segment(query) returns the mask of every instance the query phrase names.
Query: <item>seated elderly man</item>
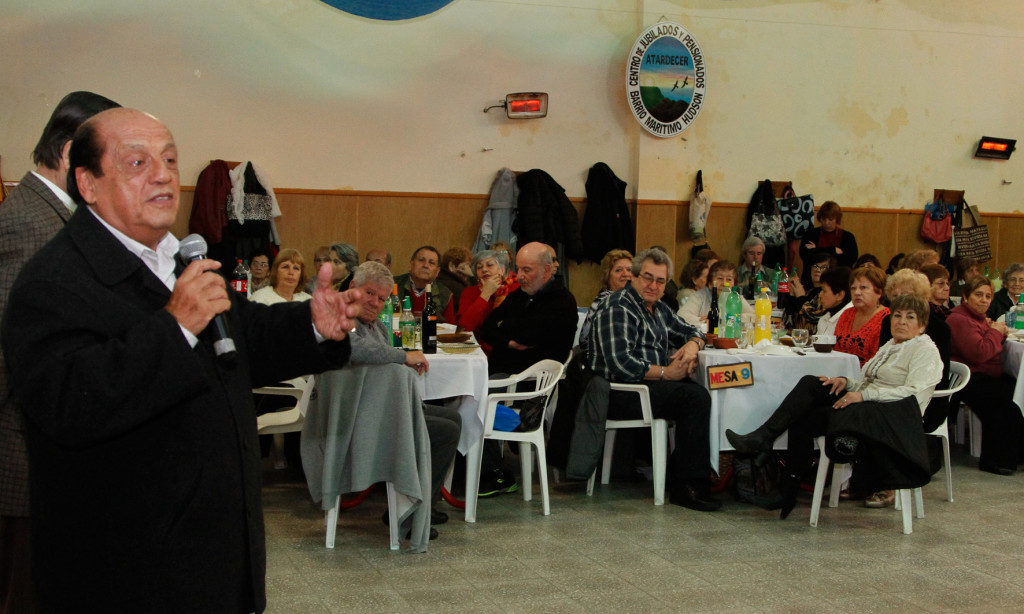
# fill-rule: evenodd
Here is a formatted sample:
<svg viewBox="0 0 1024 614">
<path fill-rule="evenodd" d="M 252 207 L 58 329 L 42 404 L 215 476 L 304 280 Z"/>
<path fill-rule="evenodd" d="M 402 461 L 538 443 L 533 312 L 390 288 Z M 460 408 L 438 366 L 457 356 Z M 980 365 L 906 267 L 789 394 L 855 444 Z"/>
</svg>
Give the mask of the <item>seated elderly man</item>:
<svg viewBox="0 0 1024 614">
<path fill-rule="evenodd" d="M 519 288 L 508 295 L 475 331 L 478 340 L 492 347 L 488 360 L 489 373 L 494 377 L 503 377 L 521 372 L 541 360 L 548 359 L 565 362 L 568 358 L 578 320 L 575 298 L 555 274 L 553 249 L 543 243 L 533 242 L 520 248 L 516 256 Z M 518 486 L 512 475 L 501 469 L 501 442 L 489 439 L 484 446 L 480 481 L 479 496 L 484 497 L 517 490 Z"/>
<path fill-rule="evenodd" d="M 689 379 L 697 364 L 697 353 L 707 342 L 702 333 L 673 312 L 669 306 L 660 300 L 667 282 L 673 275 L 672 260 L 662 250 L 650 249 L 639 253 L 633 260 L 633 280 L 621 291 L 611 295 L 596 315 L 588 352 L 592 368 L 611 382 L 641 383 L 648 387 L 654 417 L 676 421 L 676 446 L 670 457 L 667 475 L 671 503 L 700 511 L 713 511 L 720 508 L 721 502 L 709 496 L 710 462 L 709 426 L 711 401 L 708 391 Z M 635 419 L 640 417 L 641 408 L 636 394 L 612 390 L 609 400 L 608 417 L 612 419 Z"/>
<path fill-rule="evenodd" d="M 405 296 L 410 296 L 413 312 L 419 314 L 423 309 L 426 300 L 425 293 L 426 286 L 430 283 L 433 304 L 438 317 L 438 322 L 454 323 L 456 319 L 452 290 L 437 279 L 440 272 L 440 254 L 437 249 L 426 244 L 416 249 L 409 263 L 409 273 L 401 275 L 395 278 L 398 288 L 399 299 L 404 300 Z"/>
<path fill-rule="evenodd" d="M 378 317 L 391 294 L 394 282 L 392 275 L 385 265 L 375 262 L 366 262 L 359 266 L 354 275 L 353 286 L 362 292 L 361 312 L 354 330 L 349 336 L 352 348 L 351 364 L 405 364 L 422 374 L 428 370 L 429 365 L 422 351 L 406 351 L 391 346 L 391 330 Z M 461 433 L 461 418 L 457 410 L 441 406 L 423 404 L 423 411 L 431 449 L 431 524 L 443 524 L 448 518 L 446 514 L 432 509 L 439 499 L 442 485 L 449 466 L 454 459 Z M 431 529 L 431 540 L 437 533 Z"/>
<path fill-rule="evenodd" d="M 775 270 L 763 265 L 762 261 L 766 250 L 764 241 L 756 236 L 750 236 L 744 242 L 741 249 L 741 262 L 737 272 L 737 283 L 745 297 L 753 298 L 758 290 L 754 287 L 758 273 L 761 273 L 763 282 L 770 283 Z"/>
</svg>

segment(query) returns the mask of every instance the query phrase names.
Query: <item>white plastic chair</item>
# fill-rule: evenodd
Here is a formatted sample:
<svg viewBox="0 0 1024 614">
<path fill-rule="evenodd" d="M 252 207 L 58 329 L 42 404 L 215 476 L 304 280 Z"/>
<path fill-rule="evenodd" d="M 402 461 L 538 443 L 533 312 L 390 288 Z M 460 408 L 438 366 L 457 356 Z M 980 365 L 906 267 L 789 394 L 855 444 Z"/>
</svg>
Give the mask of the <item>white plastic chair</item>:
<svg viewBox="0 0 1024 614">
<path fill-rule="evenodd" d="M 895 490 L 895 508 L 903 514 L 903 534 L 912 534 L 912 494 L 915 505 L 917 518 L 924 518 L 923 499 L 921 488 Z M 815 483 L 810 520 L 810 526 L 817 527 L 824 487 L 830 462 L 825 452 L 826 438 L 822 436 L 815 439 L 819 450 L 819 463 Z M 963 388 L 970 379 L 970 372 L 966 365 L 952 360 L 950 365 L 949 388 L 932 392 L 932 397 L 950 396 Z M 953 501 L 949 447 L 949 436 L 946 420 L 928 435 L 940 436 L 943 441 L 944 457 L 947 485 L 947 499 Z M 837 464 L 833 467 L 832 486 L 829 499 L 829 508 L 838 506 L 840 490 L 840 472 L 849 465 Z"/>
<path fill-rule="evenodd" d="M 550 359 L 540 361 L 518 374 L 501 380 L 490 380 L 489 386 L 502 391 L 488 394 L 486 412 L 484 416 L 482 441 L 470 449 L 467 461 L 467 492 L 465 506 L 465 522 L 475 522 L 481 467 L 483 442 L 488 439 L 518 442 L 522 474 L 522 489 L 524 501 L 530 501 L 532 497 L 532 453 L 531 444 L 537 448 L 537 462 L 542 494 L 543 515 L 550 515 L 550 505 L 548 488 L 543 416 L 534 430 L 527 432 L 507 432 L 494 430 L 494 426 L 497 404 L 509 406 L 515 402 L 543 397 L 544 406 L 542 412 L 546 414 L 552 396 L 564 368 L 562 363 Z M 533 390 L 513 392 L 518 384 L 534 382 Z"/>
<path fill-rule="evenodd" d="M 948 389 L 936 390 L 931 397 L 950 397 L 964 388 L 970 380 L 970 372 L 967 365 L 954 361 L 950 361 Z M 952 503 L 953 499 L 950 459 L 950 441 L 947 420 L 943 420 L 941 424 L 927 435 L 940 437 L 942 441 L 944 458 L 945 474 L 947 485 L 947 500 Z M 921 496 L 920 489 L 915 489 L 915 498 Z"/>
<path fill-rule="evenodd" d="M 632 428 L 649 428 L 651 433 L 654 492 L 654 505 L 664 505 L 665 481 L 668 450 L 668 422 L 664 419 L 653 419 L 648 387 L 642 384 L 610 383 L 611 390 L 630 392 L 639 395 L 642 414 L 641 419 L 623 420 L 606 420 L 605 426 L 606 430 L 601 475 L 601 484 L 609 484 L 616 433 L 617 429 Z M 592 496 L 597 472 L 596 468 L 588 480 L 587 489 L 588 496 Z"/>
<path fill-rule="evenodd" d="M 392 482 L 387 482 L 386 487 L 388 510 L 390 545 L 390 550 L 398 550 L 400 546 L 397 499 L 396 491 Z M 335 546 L 335 542 L 338 519 L 340 508 L 340 494 L 335 500 L 333 507 L 326 512 L 326 547 L 332 550 Z"/>
<path fill-rule="evenodd" d="M 315 382 L 313 375 L 306 378 L 300 377 L 281 383 L 286 385 L 269 386 L 253 389 L 253 393 L 274 396 L 288 396 L 296 399 L 296 404 L 293 408 L 264 414 L 257 416 L 257 427 L 259 435 L 273 435 L 272 458 L 276 458 L 275 465 L 278 469 L 286 467 L 283 454 L 284 440 L 283 433 L 302 432 L 306 412 Z"/>
</svg>

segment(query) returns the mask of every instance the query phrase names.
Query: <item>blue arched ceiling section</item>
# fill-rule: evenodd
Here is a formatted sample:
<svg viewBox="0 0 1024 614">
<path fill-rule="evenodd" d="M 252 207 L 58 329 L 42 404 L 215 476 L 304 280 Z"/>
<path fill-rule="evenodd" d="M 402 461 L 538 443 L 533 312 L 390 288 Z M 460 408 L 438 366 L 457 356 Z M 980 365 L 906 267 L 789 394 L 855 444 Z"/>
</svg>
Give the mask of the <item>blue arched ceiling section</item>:
<svg viewBox="0 0 1024 614">
<path fill-rule="evenodd" d="M 392 21 L 405 20 L 420 17 L 434 12 L 453 2 L 455 0 L 320 0 L 325 3 L 344 12 L 370 19 Z"/>
</svg>

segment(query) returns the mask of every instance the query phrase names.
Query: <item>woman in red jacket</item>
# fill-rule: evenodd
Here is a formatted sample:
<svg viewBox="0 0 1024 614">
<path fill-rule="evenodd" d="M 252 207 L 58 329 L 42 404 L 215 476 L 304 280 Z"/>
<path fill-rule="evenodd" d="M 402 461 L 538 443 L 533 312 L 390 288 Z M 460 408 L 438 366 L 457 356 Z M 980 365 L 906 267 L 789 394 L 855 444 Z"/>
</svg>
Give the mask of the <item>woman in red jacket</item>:
<svg viewBox="0 0 1024 614">
<path fill-rule="evenodd" d="M 456 322 L 463 330 L 473 331 L 484 322 L 490 314 L 504 299 L 508 294 L 520 287 L 514 276 L 509 274 L 509 260 L 506 252 L 490 250 L 485 250 L 476 254 L 473 259 L 473 268 L 479 284 L 465 288 L 460 297 Z M 491 347 L 481 342 L 482 349 L 489 355 Z"/>
<path fill-rule="evenodd" d="M 1002 373 L 1002 345 L 1009 331 L 1005 323 L 989 321 L 985 314 L 992 301 L 993 291 L 991 281 L 980 275 L 968 280 L 964 286 L 962 303 L 952 310 L 946 320 L 952 335 L 951 359 L 968 365 L 972 374 L 969 383 L 955 398 L 968 404 L 983 423 L 981 455 L 979 465 L 981 470 L 1000 475 L 1012 475 L 1018 465 L 1024 419 L 1020 409 L 1012 400 L 1016 379 Z"/>
</svg>

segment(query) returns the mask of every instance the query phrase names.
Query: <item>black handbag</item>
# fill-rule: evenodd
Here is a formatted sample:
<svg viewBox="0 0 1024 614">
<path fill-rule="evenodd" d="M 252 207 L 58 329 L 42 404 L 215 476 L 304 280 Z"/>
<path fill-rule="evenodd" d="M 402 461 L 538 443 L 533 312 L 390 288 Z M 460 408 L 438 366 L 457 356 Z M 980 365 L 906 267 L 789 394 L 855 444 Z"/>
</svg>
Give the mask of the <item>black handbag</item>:
<svg viewBox="0 0 1024 614">
<path fill-rule="evenodd" d="M 809 229 L 813 227 L 814 211 L 814 203 L 812 195 L 797 196 L 791 186 L 786 188 L 783 198 L 777 199 L 777 207 L 781 216 L 784 229 L 788 240 L 801 240 Z"/>
<path fill-rule="evenodd" d="M 957 257 L 972 257 L 981 262 L 985 262 L 991 259 L 992 255 L 987 225 L 980 224 L 970 207 L 965 201 L 961 200 L 965 211 L 970 215 L 974 225 L 966 228 L 960 226 L 953 229 L 953 235 Z"/>
</svg>

